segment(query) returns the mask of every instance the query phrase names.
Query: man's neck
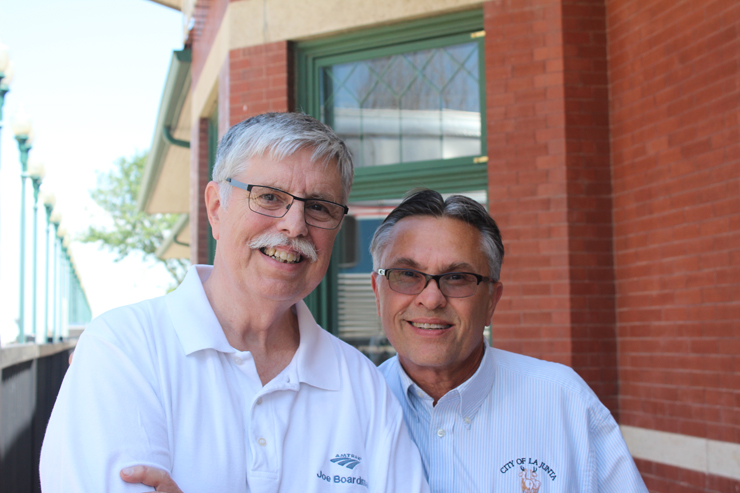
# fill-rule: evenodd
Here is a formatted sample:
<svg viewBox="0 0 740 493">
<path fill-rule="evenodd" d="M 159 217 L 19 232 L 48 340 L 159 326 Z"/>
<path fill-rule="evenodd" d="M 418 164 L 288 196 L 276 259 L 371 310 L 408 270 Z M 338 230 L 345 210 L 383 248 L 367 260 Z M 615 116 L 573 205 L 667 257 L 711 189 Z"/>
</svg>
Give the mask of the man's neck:
<svg viewBox="0 0 740 493">
<path fill-rule="evenodd" d="M 220 272 L 214 267 L 210 276 L 202 283 L 205 293 L 230 345 L 240 351 L 249 351 L 254 359 L 257 371 L 263 385 L 269 382 L 289 364 L 298 348 L 300 341 L 297 316 L 293 307 L 295 302 L 266 300 L 253 293 L 239 293 L 238 302 L 234 301 L 234 291 L 230 289 L 224 279 L 219 276 Z"/>
<path fill-rule="evenodd" d="M 472 377 L 478 369 L 485 353 L 486 345 L 482 340 L 480 345 L 476 348 L 467 360 L 458 365 L 443 368 L 424 366 L 419 366 L 399 355 L 399 361 L 406 374 L 428 395 L 433 399 L 433 406 L 445 395 L 450 391 L 458 387 Z"/>
</svg>

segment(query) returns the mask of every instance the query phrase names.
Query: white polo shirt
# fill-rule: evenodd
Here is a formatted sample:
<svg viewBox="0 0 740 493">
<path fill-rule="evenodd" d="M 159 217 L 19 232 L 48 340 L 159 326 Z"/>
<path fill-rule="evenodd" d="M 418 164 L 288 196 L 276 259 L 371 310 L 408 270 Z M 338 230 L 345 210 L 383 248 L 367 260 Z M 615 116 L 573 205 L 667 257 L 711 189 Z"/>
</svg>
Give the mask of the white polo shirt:
<svg viewBox="0 0 740 493">
<path fill-rule="evenodd" d="M 73 364 L 66 375 L 50 419 L 42 449 L 40 467 L 43 492 L 120 492 L 151 491 L 151 486 L 125 484 L 119 477 L 119 469 L 140 463 L 166 469 L 185 492 L 408 492 L 427 491 L 420 456 L 404 425 L 402 410 L 374 365 L 360 353 L 319 327 L 302 301 L 294 306 L 299 321 L 300 345 L 290 364 L 263 388 L 250 353 L 231 348 L 203 290 L 202 283 L 210 274 L 210 266 L 193 266 L 180 287 L 169 295 L 111 311 L 94 320 L 79 339 Z"/>
</svg>

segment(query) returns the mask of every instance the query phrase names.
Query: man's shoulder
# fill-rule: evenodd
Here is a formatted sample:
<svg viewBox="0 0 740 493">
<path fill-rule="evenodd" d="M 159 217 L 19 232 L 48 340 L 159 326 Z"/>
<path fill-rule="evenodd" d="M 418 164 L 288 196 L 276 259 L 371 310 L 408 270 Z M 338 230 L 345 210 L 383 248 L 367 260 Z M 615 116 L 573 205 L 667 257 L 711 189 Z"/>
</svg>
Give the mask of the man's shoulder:
<svg viewBox="0 0 740 493">
<path fill-rule="evenodd" d="M 384 361 L 379 367 L 378 365 L 378 369 L 382 374 L 388 382 L 393 376 L 398 375 L 398 356 L 396 355 Z"/>
<path fill-rule="evenodd" d="M 513 380 L 523 385 L 536 382 L 551 388 L 578 395 L 587 400 L 591 400 L 596 397 L 593 392 L 583 379 L 571 368 L 565 365 L 495 348 L 489 348 L 497 376 L 501 379 L 506 375 Z"/>
<path fill-rule="evenodd" d="M 96 339 L 115 346 L 125 351 L 127 347 L 135 349 L 143 347 L 142 344 L 150 344 L 172 332 L 167 328 L 171 326 L 167 307 L 166 296 L 158 297 L 119 307 L 110 310 L 93 319 L 87 326 L 81 336 L 81 342 L 85 339 Z"/>
</svg>

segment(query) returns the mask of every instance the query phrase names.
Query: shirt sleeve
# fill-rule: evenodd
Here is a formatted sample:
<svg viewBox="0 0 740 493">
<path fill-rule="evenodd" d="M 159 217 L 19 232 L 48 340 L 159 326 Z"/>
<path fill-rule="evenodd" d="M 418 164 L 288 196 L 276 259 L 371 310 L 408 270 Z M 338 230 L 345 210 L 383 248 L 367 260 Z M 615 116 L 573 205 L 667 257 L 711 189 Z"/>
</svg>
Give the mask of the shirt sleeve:
<svg viewBox="0 0 740 493">
<path fill-rule="evenodd" d="M 118 474 L 122 468 L 137 464 L 149 465 L 170 471 L 171 465 L 167 428 L 164 409 L 158 396 L 154 364 L 141 357 L 131 349 L 138 344 L 147 342 L 125 340 L 111 331 L 102 321 L 98 320 L 93 322 L 80 339 L 74 354 L 74 359 L 65 377 L 51 415 L 42 447 L 40 462 L 41 487 L 45 493 L 68 492 L 137 492 L 150 491 L 152 487 L 124 483 Z"/>
<path fill-rule="evenodd" d="M 426 493 L 430 491 L 424 473 L 421 457 L 417 448 L 411 438 L 403 419 L 402 409 L 389 389 L 387 389 L 387 432 L 382 434 L 377 443 L 371 477 L 375 479 L 369 486 L 371 491 L 380 493 L 389 492 L 407 492 L 412 493 L 419 492 Z"/>
<path fill-rule="evenodd" d="M 591 440 L 595 456 L 596 488 L 591 490 L 600 493 L 649 493 L 624 440 L 618 425 L 608 410 L 602 404 L 598 403 L 601 418 L 591 427 Z"/>
</svg>

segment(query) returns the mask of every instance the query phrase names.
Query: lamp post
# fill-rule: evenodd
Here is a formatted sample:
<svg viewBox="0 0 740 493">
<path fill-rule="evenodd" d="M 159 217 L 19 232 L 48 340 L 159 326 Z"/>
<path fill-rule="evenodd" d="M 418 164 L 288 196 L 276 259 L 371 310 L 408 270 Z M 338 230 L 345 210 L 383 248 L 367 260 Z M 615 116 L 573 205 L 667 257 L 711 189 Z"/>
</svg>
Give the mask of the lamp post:
<svg viewBox="0 0 740 493">
<path fill-rule="evenodd" d="M 58 309 L 55 332 L 55 341 L 59 341 L 61 338 L 63 314 L 63 305 L 64 265 L 64 261 L 66 257 L 64 243 L 66 239 L 66 227 L 62 225 L 57 228 L 58 258 L 59 263 L 58 266 L 57 293 L 57 305 Z"/>
<path fill-rule="evenodd" d="M 19 317 L 19 334 L 18 341 L 22 343 L 26 342 L 25 333 L 24 301 L 25 289 L 25 205 L 26 201 L 25 194 L 27 173 L 28 155 L 31 148 L 30 136 L 32 131 L 32 127 L 30 119 L 22 110 L 14 119 L 12 123 L 12 128 L 19 147 L 21 166 L 21 206 L 20 210 L 21 214 L 21 233 L 20 268 Z"/>
<path fill-rule="evenodd" d="M 42 193 L 42 202 L 44 206 L 46 215 L 45 240 L 46 245 L 45 256 L 45 280 L 44 284 L 45 288 L 44 313 L 44 342 L 51 342 L 49 336 L 49 267 L 50 259 L 49 236 L 51 222 L 51 218 L 55 204 L 56 199 L 53 193 L 45 189 Z"/>
<path fill-rule="evenodd" d="M 59 256 L 57 244 L 57 235 L 59 230 L 59 226 L 62 218 L 60 211 L 55 207 L 49 219 L 55 228 L 53 246 L 53 283 L 54 287 L 53 292 L 52 313 L 52 342 L 56 342 L 57 313 L 58 299 L 58 258 Z"/>
<path fill-rule="evenodd" d="M 2 116 L 2 109 L 5 95 L 9 92 L 9 88 L 13 75 L 13 70 L 12 63 L 10 60 L 10 55 L 9 48 L 0 40 L 0 128 L 1 130 Z"/>
<path fill-rule="evenodd" d="M 10 59 L 10 53 L 8 47 L 0 41 L 0 138 L 1 134 L 3 117 L 3 108 L 5 95 L 9 92 L 13 76 L 13 65 Z"/>
<path fill-rule="evenodd" d="M 32 181 L 33 189 L 33 222 L 32 279 L 32 327 L 34 342 L 37 342 L 37 271 L 38 256 L 37 255 L 38 217 L 38 202 L 40 187 L 45 175 L 45 169 L 43 164 L 33 160 L 30 165 L 28 174 Z"/>
<path fill-rule="evenodd" d="M 59 336 L 60 340 L 64 338 L 65 330 L 69 325 L 70 291 L 71 262 L 71 252 L 69 248 L 71 241 L 70 235 L 65 235 L 62 241 L 62 252 L 63 256 L 62 271 L 62 304 L 60 308 L 60 313 L 62 317 L 60 327 L 60 332 Z"/>
</svg>

